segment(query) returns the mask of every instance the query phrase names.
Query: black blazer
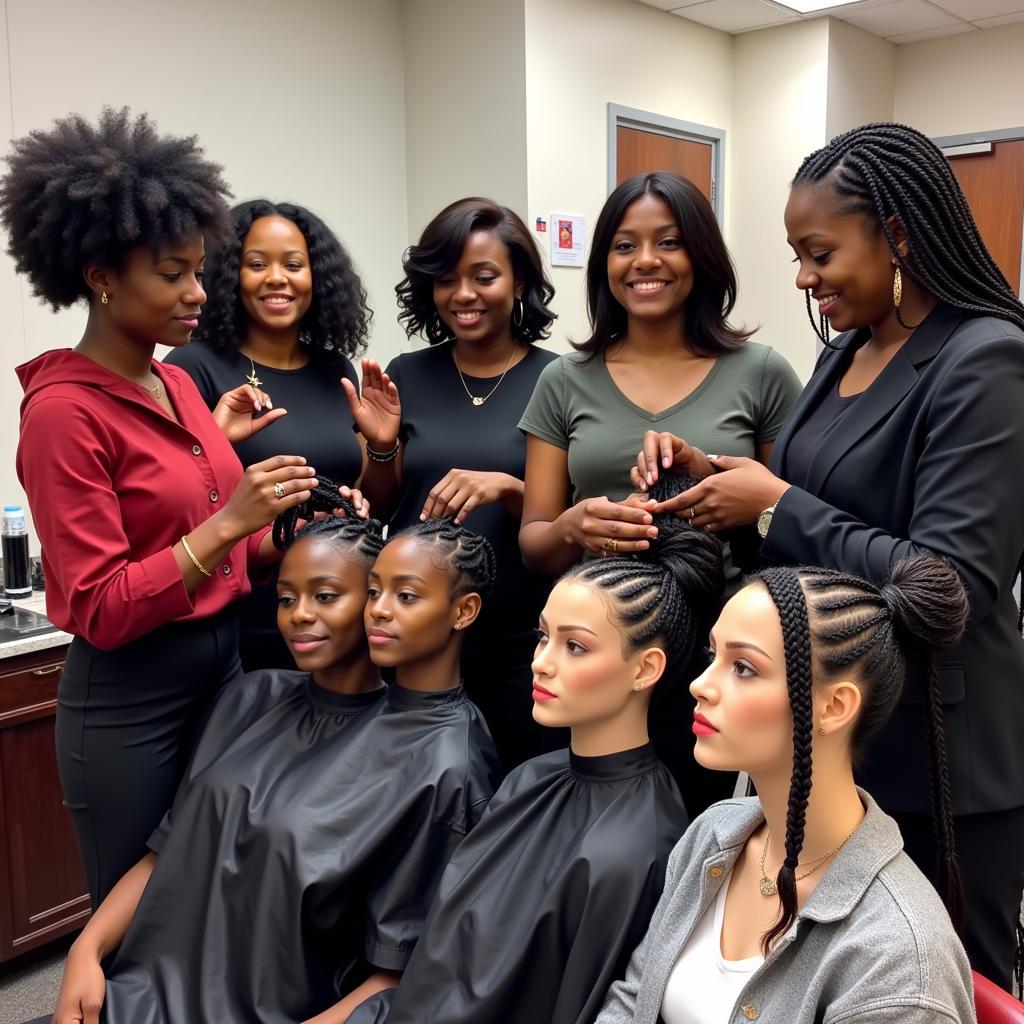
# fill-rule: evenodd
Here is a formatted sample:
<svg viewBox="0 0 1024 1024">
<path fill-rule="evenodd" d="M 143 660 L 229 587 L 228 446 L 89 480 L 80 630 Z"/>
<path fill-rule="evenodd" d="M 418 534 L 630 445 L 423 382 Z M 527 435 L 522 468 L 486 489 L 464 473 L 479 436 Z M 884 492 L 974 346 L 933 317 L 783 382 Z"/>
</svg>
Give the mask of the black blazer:
<svg viewBox="0 0 1024 1024">
<path fill-rule="evenodd" d="M 1024 544 L 1024 332 L 1005 320 L 971 315 L 940 304 L 933 311 L 821 444 L 810 464 L 806 488 L 792 487 L 781 499 L 761 551 L 764 560 L 781 564 L 819 564 L 884 582 L 894 560 L 927 551 L 948 560 L 960 573 L 971 600 L 971 620 L 963 643 L 940 657 L 939 666 L 955 815 L 1024 806 L 1024 644 L 1017 629 L 1017 609 L 1012 591 Z M 928 779 L 920 681 L 911 683 L 891 721 L 872 744 L 859 779 L 887 811 L 928 813 Z M 835 351 L 826 349 L 775 442 L 770 468 L 787 480 L 787 451 L 793 435 L 848 368 L 854 351 L 868 339 L 867 331 L 840 334 Z"/>
</svg>

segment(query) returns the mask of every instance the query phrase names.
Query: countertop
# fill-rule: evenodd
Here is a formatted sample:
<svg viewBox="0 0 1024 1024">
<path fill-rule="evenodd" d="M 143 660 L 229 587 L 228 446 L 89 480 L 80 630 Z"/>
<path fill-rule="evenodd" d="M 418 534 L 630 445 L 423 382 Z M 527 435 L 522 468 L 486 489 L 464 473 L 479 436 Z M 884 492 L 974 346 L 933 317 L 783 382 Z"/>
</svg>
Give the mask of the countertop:
<svg viewBox="0 0 1024 1024">
<path fill-rule="evenodd" d="M 0 644 L 0 660 L 69 644 L 73 638 L 71 634 L 58 630 L 50 632 L 38 634 Z M 13 604 L 42 615 L 46 615 L 45 594 L 40 592 L 33 592 L 32 596 L 22 599 L 13 599 Z"/>
</svg>

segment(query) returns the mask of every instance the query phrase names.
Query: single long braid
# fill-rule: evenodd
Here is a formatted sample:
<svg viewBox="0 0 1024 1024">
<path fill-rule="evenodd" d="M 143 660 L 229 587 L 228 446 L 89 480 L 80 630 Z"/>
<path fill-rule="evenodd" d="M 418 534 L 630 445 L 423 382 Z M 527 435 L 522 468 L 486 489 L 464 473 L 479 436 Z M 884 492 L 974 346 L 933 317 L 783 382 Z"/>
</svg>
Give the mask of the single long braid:
<svg viewBox="0 0 1024 1024">
<path fill-rule="evenodd" d="M 843 199 L 843 213 L 864 212 L 876 217 L 894 259 L 901 269 L 938 300 L 980 316 L 992 316 L 1005 319 L 1024 329 L 1024 308 L 986 248 L 965 197 L 946 158 L 934 143 L 915 129 L 896 123 L 871 123 L 839 135 L 804 160 L 793 179 L 793 186 L 825 182 Z M 888 221 L 895 216 L 909 243 L 908 255 L 901 254 Z M 817 336 L 829 346 L 827 326 L 817 323 L 808 297 L 808 313 Z"/>
<path fill-rule="evenodd" d="M 955 927 L 962 930 L 964 902 L 962 881 L 956 856 L 949 768 L 934 652 L 953 646 L 962 636 L 968 616 L 967 596 L 954 570 L 936 558 L 922 555 L 900 560 L 894 567 L 890 581 L 880 588 L 852 574 L 822 568 L 770 569 L 754 578 L 763 582 L 778 610 L 782 626 L 788 689 L 794 720 L 794 764 L 787 817 L 786 860 L 777 880 L 781 906 L 780 919 L 762 939 L 764 951 L 789 928 L 796 914 L 795 886 L 790 903 L 786 865 L 797 863 L 789 845 L 802 837 L 811 770 L 810 752 L 803 747 L 814 734 L 809 717 L 812 680 L 838 678 L 853 670 L 863 691 L 862 709 L 853 729 L 852 745 L 855 764 L 871 737 L 884 725 L 901 699 L 910 669 L 922 675 L 925 697 L 925 725 L 929 754 L 930 799 L 937 844 L 938 886 Z M 792 650 L 802 641 L 804 657 Z"/>
<path fill-rule="evenodd" d="M 781 908 L 780 918 L 761 939 L 765 956 L 776 939 L 787 931 L 797 914 L 796 870 L 804 839 L 807 806 L 812 786 L 813 705 L 812 698 L 811 642 L 806 599 L 796 571 L 786 568 L 772 568 L 759 575 L 778 611 L 781 622 L 788 695 L 793 719 L 793 764 L 786 816 L 785 857 L 776 879 Z"/>
<path fill-rule="evenodd" d="M 493 549 L 488 540 L 459 524 L 449 517 L 442 517 L 413 524 L 388 539 L 386 543 L 390 543 L 400 538 L 413 538 L 428 545 L 436 546 L 443 557 L 436 560 L 437 567 L 454 575 L 453 590 L 456 595 L 475 592 L 485 599 L 494 588 L 497 576 L 496 561 Z"/>
</svg>

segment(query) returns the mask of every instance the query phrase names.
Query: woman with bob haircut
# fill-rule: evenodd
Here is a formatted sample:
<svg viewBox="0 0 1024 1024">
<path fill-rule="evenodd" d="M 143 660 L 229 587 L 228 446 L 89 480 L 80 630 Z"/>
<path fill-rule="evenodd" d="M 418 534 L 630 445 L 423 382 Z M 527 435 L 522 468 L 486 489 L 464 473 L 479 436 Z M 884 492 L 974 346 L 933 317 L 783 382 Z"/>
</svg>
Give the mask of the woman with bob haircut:
<svg viewBox="0 0 1024 1024">
<path fill-rule="evenodd" d="M 236 601 L 249 593 L 247 569 L 277 562 L 266 526 L 280 513 L 308 498 L 317 481 L 306 458 L 280 453 L 243 471 L 230 444 L 280 419 L 280 409 L 254 419 L 262 394 L 240 379 L 211 413 L 184 371 L 153 361 L 155 345 L 184 346 L 197 326 L 206 294 L 202 283 L 206 244 L 221 243 L 229 232 L 225 182 L 192 138 L 162 137 L 147 117 L 106 109 L 96 125 L 74 115 L 14 141 L 0 192 L 0 208 L 17 268 L 54 310 L 83 302 L 89 309 L 84 331 L 75 349 L 52 349 L 17 369 L 24 389 L 17 466 L 40 538 L 47 581 L 47 614 L 55 625 L 73 635 L 58 692 L 55 744 L 65 802 L 71 812 L 94 908 L 144 851 L 147 838 L 171 803 L 197 722 L 220 686 L 239 672 Z"/>
<path fill-rule="evenodd" d="M 800 390 L 790 365 L 769 347 L 747 341 L 751 332 L 732 327 L 727 320 L 737 295 L 733 267 L 710 205 L 694 184 L 675 174 L 660 172 L 631 177 L 611 193 L 597 221 L 587 269 L 587 293 L 591 337 L 546 368 L 519 426 L 527 436 L 526 496 L 520 540 L 526 565 L 555 577 L 585 555 L 629 554 L 646 550 L 657 533 L 649 509 L 621 504 L 634 489 L 629 475 L 636 457 L 637 440 L 649 429 L 685 431 L 713 449 L 766 461 L 781 424 Z M 653 723 L 655 744 L 680 783 L 687 806 L 697 812 L 725 791 L 704 794 L 702 787 L 719 784 L 713 777 L 704 778 L 667 738 L 674 729 L 669 723 Z M 727 556 L 727 573 L 736 578 Z"/>
<path fill-rule="evenodd" d="M 397 531 L 422 520 L 449 516 L 487 538 L 495 549 L 501 586 L 467 641 L 462 664 L 466 689 L 487 720 L 506 770 L 567 740 L 563 730 L 543 730 L 533 722 L 530 667 L 536 622 L 546 594 L 546 580 L 524 569 L 517 541 L 523 502 L 526 443 L 517 426 L 541 372 L 556 356 L 533 344 L 547 337 L 554 315 L 548 307 L 554 294 L 535 243 L 519 215 L 487 198 L 471 197 L 450 204 L 427 225 L 418 243 L 409 249 L 402 264 L 406 275 L 396 289 L 406 334 L 426 337 L 430 347 L 396 357 L 382 374 L 364 370 L 363 404 L 388 409 L 388 389 L 401 391 L 401 426 L 384 460 L 371 453 L 363 484 L 377 515 L 390 518 L 390 529 Z"/>
<path fill-rule="evenodd" d="M 363 441 L 338 381 L 345 379 L 359 386 L 351 359 L 363 353 L 371 316 L 364 288 L 351 258 L 335 234 L 318 216 L 302 206 L 256 198 L 231 209 L 231 239 L 207 259 L 205 285 L 209 298 L 190 345 L 172 351 L 164 361 L 180 367 L 192 377 L 208 406 L 214 409 L 222 394 L 247 382 L 262 389 L 274 407 L 289 412 L 270 428 L 237 441 L 234 450 L 245 467 L 286 451 L 300 453 L 326 477 L 355 487 L 363 468 Z M 256 587 L 240 608 L 240 653 L 244 669 L 293 667 L 292 658 L 277 629 L 274 578 Z M 353 504 L 365 513 L 358 493 Z M 353 497 L 349 488 L 342 488 L 343 497 Z"/>
</svg>

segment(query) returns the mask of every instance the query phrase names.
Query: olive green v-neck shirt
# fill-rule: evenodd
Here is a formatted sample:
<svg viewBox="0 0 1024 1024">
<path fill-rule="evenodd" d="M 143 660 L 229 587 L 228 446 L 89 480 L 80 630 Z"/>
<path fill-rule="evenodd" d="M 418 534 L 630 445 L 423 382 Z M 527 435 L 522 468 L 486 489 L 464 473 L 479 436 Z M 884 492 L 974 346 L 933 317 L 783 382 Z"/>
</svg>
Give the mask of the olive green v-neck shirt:
<svg viewBox="0 0 1024 1024">
<path fill-rule="evenodd" d="M 566 451 L 574 504 L 586 498 L 602 496 L 619 501 L 633 491 L 629 476 L 647 430 L 669 431 L 708 453 L 755 457 L 756 445 L 774 440 L 802 388 L 798 378 L 786 359 L 768 346 L 749 342 L 739 350 L 720 355 L 703 380 L 691 393 L 667 409 L 654 414 L 633 403 L 615 384 L 601 355 L 588 361 L 579 353 L 566 354 L 544 367 L 518 428 Z"/>
</svg>

